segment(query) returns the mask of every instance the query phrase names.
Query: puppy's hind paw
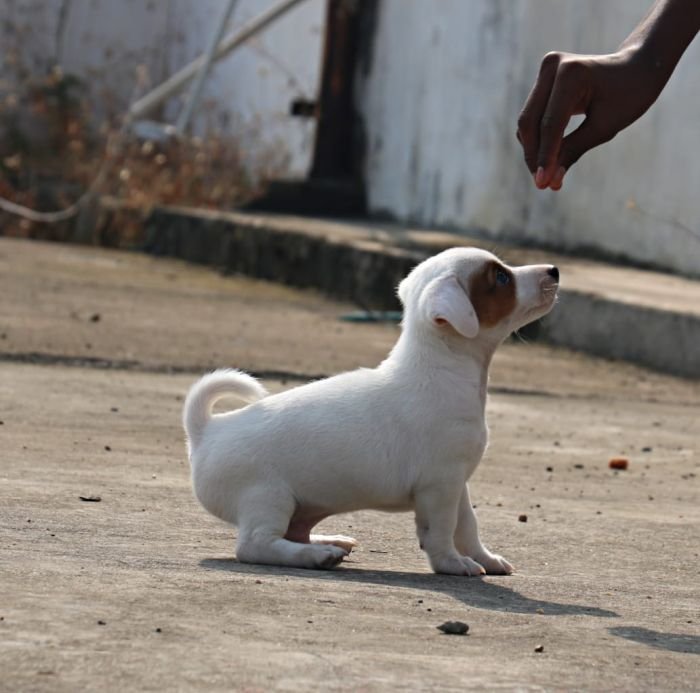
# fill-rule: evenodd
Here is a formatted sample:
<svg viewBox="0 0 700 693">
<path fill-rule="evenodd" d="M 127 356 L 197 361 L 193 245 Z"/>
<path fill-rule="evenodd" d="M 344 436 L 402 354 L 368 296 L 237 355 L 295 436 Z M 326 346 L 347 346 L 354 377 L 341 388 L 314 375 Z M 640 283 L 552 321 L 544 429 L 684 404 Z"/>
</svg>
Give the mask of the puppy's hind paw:
<svg viewBox="0 0 700 693">
<path fill-rule="evenodd" d="M 354 538 L 342 535 L 321 535 L 311 534 L 310 539 L 312 544 L 332 545 L 341 548 L 348 554 L 359 544 Z"/>
</svg>

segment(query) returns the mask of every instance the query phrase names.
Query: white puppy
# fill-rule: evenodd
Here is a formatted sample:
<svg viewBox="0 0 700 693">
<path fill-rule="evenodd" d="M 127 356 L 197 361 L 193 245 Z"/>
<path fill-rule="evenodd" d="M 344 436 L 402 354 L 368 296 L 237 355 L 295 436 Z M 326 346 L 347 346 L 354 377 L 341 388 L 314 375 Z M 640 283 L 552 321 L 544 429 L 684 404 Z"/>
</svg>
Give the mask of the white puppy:
<svg viewBox="0 0 700 693">
<path fill-rule="evenodd" d="M 352 538 L 310 535 L 311 529 L 327 516 L 365 509 L 414 512 L 419 540 L 435 572 L 459 575 L 512 573 L 512 565 L 482 545 L 466 482 L 476 468 L 487 445 L 485 414 L 488 368 L 497 346 L 514 330 L 546 314 L 555 302 L 559 270 L 549 265 L 509 268 L 488 252 L 471 248 L 452 248 L 419 264 L 401 283 L 397 292 L 404 307 L 402 334 L 386 360 L 377 367 L 344 373 L 272 396 L 250 375 L 228 369 L 204 376 L 189 391 L 183 413 L 195 495 L 210 513 L 238 527 L 237 557 L 242 562 L 326 569 L 337 565 L 356 543 Z M 251 404 L 236 411 L 212 416 L 213 402 L 231 394 Z"/>
</svg>

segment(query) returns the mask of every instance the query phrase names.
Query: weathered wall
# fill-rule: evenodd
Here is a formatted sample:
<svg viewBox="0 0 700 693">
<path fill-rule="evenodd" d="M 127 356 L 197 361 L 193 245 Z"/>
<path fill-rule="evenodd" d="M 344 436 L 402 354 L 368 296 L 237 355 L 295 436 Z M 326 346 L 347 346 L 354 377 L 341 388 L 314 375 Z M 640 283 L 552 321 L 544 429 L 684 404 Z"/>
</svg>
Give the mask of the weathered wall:
<svg viewBox="0 0 700 693">
<path fill-rule="evenodd" d="M 290 117 L 290 103 L 296 98 L 315 99 L 319 83 L 325 9 L 324 0 L 306 0 L 237 51 L 215 66 L 205 86 L 197 126 L 200 131 L 212 126 L 219 130 L 227 131 L 240 138 L 250 158 L 261 166 L 266 166 L 270 157 L 278 158 L 282 165 L 279 175 L 304 177 L 310 164 L 315 128 L 315 120 Z M 222 11 L 222 0 L 171 0 L 170 20 L 176 27 L 172 33 L 180 39 L 171 44 L 168 63 L 174 69 L 188 62 L 203 51 Z M 239 0 L 232 19 L 233 28 L 255 17 L 279 0 Z M 176 109 L 171 107 L 172 119 Z"/>
<path fill-rule="evenodd" d="M 641 120 L 610 143 L 586 155 L 568 174 L 562 193 L 536 191 L 527 174 L 515 135 L 517 116 L 537 72 L 540 59 L 547 51 L 602 52 L 613 50 L 642 17 L 652 0 L 439 0 L 380 0 L 368 72 L 361 72 L 358 99 L 368 136 L 366 173 L 371 210 L 418 223 L 476 229 L 497 237 L 509 236 L 572 250 L 582 247 L 700 276 L 700 38 L 689 50 L 659 101 Z"/>
<path fill-rule="evenodd" d="M 144 66 L 149 86 L 154 86 L 204 51 L 224 8 L 221 0 L 16 0 L 5 0 L 0 6 L 0 39 L 4 48 L 0 77 L 12 71 L 7 63 L 8 49 L 34 73 L 41 73 L 56 65 L 87 80 L 102 114 L 115 115 L 123 113 L 131 101 L 145 89 L 137 84 L 137 66 Z M 289 117 L 290 101 L 300 97 L 313 99 L 317 91 L 325 9 L 324 0 L 306 0 L 241 48 L 215 65 L 206 84 L 194 127 L 196 133 L 212 130 L 240 139 L 252 170 L 273 164 L 282 176 L 304 176 L 309 165 L 314 133 L 314 121 Z M 239 0 L 230 22 L 229 32 L 271 6 L 277 0 Z M 183 96 L 173 97 L 157 115 L 170 123 L 176 119 Z"/>
<path fill-rule="evenodd" d="M 612 142 L 586 155 L 569 173 L 562 193 L 540 192 L 530 183 L 514 133 L 517 116 L 545 52 L 554 49 L 597 52 L 612 50 L 633 27 L 653 0 L 367 0 L 367 7 L 377 6 L 374 40 L 359 72 L 357 101 L 367 134 L 366 180 L 371 209 L 411 222 L 448 226 L 575 251 L 583 248 L 700 277 L 700 39 L 691 47 L 659 101 L 648 114 Z M 0 77 L 4 76 L 15 47 L 35 71 L 57 64 L 88 79 L 106 112 L 122 113 L 134 93 L 136 65 L 144 64 L 154 85 L 203 50 L 222 10 L 221 0 L 5 0 L 0 6 Z M 288 116 L 289 104 L 295 97 L 315 98 L 318 84 L 325 0 L 307 0 L 259 37 L 217 65 L 207 83 L 195 129 L 200 132 L 210 127 L 240 139 L 252 171 L 271 167 L 281 176 L 304 176 L 309 168 L 315 124 Z M 237 25 L 271 5 L 274 0 L 240 0 L 231 23 Z M 160 116 L 172 122 L 181 100 L 173 98 Z"/>
</svg>

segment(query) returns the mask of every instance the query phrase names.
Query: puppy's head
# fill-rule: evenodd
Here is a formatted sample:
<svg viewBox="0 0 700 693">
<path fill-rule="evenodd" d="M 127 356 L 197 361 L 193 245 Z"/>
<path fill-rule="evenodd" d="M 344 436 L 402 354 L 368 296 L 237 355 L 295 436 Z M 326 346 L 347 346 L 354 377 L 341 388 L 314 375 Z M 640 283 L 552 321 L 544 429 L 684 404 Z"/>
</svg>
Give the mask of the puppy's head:
<svg viewBox="0 0 700 693">
<path fill-rule="evenodd" d="M 503 339 L 511 332 L 548 313 L 555 303 L 559 274 L 557 268 L 550 265 L 532 265 L 513 268 L 506 265 L 491 253 L 476 248 L 452 248 L 426 260 L 413 269 L 399 286 L 398 295 L 404 307 L 404 325 L 407 329 L 430 330 L 444 336 L 455 335 L 465 339 Z"/>
</svg>

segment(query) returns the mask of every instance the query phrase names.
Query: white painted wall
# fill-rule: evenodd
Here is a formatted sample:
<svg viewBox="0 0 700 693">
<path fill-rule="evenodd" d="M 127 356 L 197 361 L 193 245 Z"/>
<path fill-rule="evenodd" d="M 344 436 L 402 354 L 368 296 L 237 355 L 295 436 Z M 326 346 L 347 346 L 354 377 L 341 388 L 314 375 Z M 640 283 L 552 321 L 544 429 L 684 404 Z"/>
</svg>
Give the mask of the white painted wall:
<svg viewBox="0 0 700 693">
<path fill-rule="evenodd" d="M 580 52 L 606 52 L 614 49 L 644 15 L 652 0 L 413 0 L 381 0 L 370 75 L 362 78 L 357 103 L 364 117 L 368 137 L 367 180 L 371 210 L 416 223 L 478 230 L 495 238 L 511 237 L 573 251 L 586 247 L 700 277 L 700 38 L 692 45 L 659 101 L 642 119 L 610 143 L 586 155 L 568 174 L 563 192 L 536 191 L 529 178 L 515 135 L 517 116 L 537 72 L 541 56 L 553 49 Z"/>
<path fill-rule="evenodd" d="M 4 0 L 0 7 L 0 39 L 5 47 L 18 35 L 14 27 L 22 27 L 22 40 L 14 41 L 26 64 L 38 72 L 56 65 L 87 80 L 103 116 L 123 114 L 132 100 L 144 90 L 137 85 L 136 67 L 143 64 L 151 87 L 203 52 L 223 10 L 223 0 Z M 289 116 L 290 102 L 297 97 L 315 99 L 318 86 L 325 13 L 325 0 L 306 0 L 248 43 L 216 64 L 205 85 L 202 104 L 193 125 L 196 133 L 214 131 L 240 140 L 252 174 L 272 163 L 280 176 L 305 176 L 311 160 L 315 122 Z M 239 0 L 230 21 L 229 32 L 274 4 L 278 0 Z M 169 123 L 176 119 L 183 96 L 173 97 L 158 115 Z"/>
<path fill-rule="evenodd" d="M 5 0 L 0 6 L 0 32 L 5 57 L 9 49 L 34 78 L 40 77 L 56 66 L 83 79 L 91 92 L 94 104 L 100 115 L 121 115 L 136 92 L 136 67 L 142 64 L 156 82 L 165 74 L 168 43 L 167 11 L 171 0 L 148 2 L 144 0 Z M 17 77 L 16 71 L 4 64 L 3 76 Z"/>
<path fill-rule="evenodd" d="M 241 140 L 253 169 L 265 167 L 272 157 L 280 161 L 279 175 L 304 177 L 310 167 L 316 123 L 313 119 L 294 118 L 289 115 L 290 103 L 296 98 L 315 100 L 319 84 L 325 11 L 325 0 L 306 0 L 216 66 L 212 71 L 204 89 L 202 106 L 195 124 L 199 133 L 209 128 L 229 133 Z M 180 38 L 170 45 L 168 64 L 175 70 L 203 52 L 222 12 L 222 0 L 170 0 L 171 33 Z M 257 16 L 279 0 L 238 0 L 232 19 L 232 29 Z M 175 121 L 178 104 L 171 104 L 167 115 Z"/>
<path fill-rule="evenodd" d="M 653 0 L 380 0 L 370 73 L 359 78 L 357 102 L 369 136 L 366 176 L 371 209 L 410 222 L 480 231 L 488 236 L 544 243 L 567 251 L 587 247 L 700 277 L 700 39 L 690 48 L 659 101 L 648 114 L 612 142 L 586 155 L 569 173 L 562 193 L 538 192 L 530 182 L 515 136 L 516 119 L 545 52 L 554 49 L 588 52 L 611 51 L 631 30 Z M 55 64 L 89 79 L 105 111 L 123 112 L 134 93 L 135 66 L 143 63 L 155 84 L 203 50 L 222 10 L 222 0 L 4 0 L 0 5 L 0 88 L 14 46 L 36 70 Z M 308 0 L 259 37 L 217 65 L 205 89 L 204 106 L 195 123 L 198 133 L 209 128 L 238 138 L 246 150 L 251 171 L 258 171 L 276 157 L 279 176 L 305 176 L 311 160 L 314 123 L 288 116 L 289 103 L 296 97 L 315 98 L 318 86 L 325 0 Z M 240 0 L 231 22 L 236 25 L 270 6 L 276 0 Z M 174 121 L 180 101 L 173 98 L 161 114 L 167 120 Z"/>
</svg>

